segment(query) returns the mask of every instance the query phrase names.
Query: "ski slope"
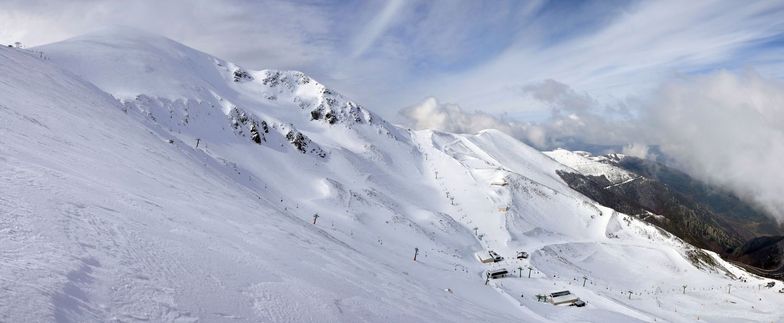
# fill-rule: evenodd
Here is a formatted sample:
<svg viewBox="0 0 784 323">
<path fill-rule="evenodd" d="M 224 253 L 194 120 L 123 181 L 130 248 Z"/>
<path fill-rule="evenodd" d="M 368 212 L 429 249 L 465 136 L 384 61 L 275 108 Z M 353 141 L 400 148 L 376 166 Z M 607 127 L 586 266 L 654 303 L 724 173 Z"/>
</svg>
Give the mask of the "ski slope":
<svg viewBox="0 0 784 323">
<path fill-rule="evenodd" d="M 554 172 L 571 168 L 496 130 L 470 135 L 410 130 L 390 124 L 362 106 L 300 72 L 246 69 L 159 36 L 124 28 L 113 28 L 37 48 L 42 57 L 12 48 L 0 48 L 0 296 L 0 322 L 122 322 L 542 322 L 561 321 L 604 322 L 662 321 L 763 322 L 782 320 L 784 296 L 759 285 L 767 282 L 722 261 L 716 254 L 703 253 L 652 226 L 599 205 L 570 189 Z M 569 289 L 589 304 L 581 309 L 537 302 L 534 295 Z M 490 265 L 476 262 L 473 253 L 494 249 L 507 259 Z M 484 271 L 504 267 L 515 274 L 485 284 Z M 531 253 L 527 260 L 514 260 L 517 250 Z"/>
</svg>

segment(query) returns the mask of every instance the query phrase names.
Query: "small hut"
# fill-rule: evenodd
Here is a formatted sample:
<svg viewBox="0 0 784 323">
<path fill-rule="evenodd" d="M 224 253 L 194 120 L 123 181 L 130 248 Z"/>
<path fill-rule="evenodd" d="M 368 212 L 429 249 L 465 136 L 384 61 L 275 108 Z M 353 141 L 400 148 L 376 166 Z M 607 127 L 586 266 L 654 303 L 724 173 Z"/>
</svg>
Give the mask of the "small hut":
<svg viewBox="0 0 784 323">
<path fill-rule="evenodd" d="M 562 291 L 551 293 L 549 298 L 549 302 L 554 305 L 558 305 L 567 304 L 572 305 L 580 299 L 576 295 L 572 294 L 567 289 L 566 291 Z"/>
<path fill-rule="evenodd" d="M 494 261 L 494 259 L 488 254 L 484 252 L 478 252 L 476 253 L 475 254 L 475 258 L 481 263 L 493 263 Z"/>
</svg>

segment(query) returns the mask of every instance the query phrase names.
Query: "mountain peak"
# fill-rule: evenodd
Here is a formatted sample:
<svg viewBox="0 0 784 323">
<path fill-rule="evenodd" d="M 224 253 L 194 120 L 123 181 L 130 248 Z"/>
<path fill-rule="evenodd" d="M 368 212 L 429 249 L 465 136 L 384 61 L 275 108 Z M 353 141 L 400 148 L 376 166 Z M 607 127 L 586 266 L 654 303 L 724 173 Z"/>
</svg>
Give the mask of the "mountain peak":
<svg viewBox="0 0 784 323">
<path fill-rule="evenodd" d="M 180 43 L 162 35 L 147 31 L 142 29 L 121 25 L 109 25 L 88 32 L 83 34 L 72 37 L 60 42 L 93 41 L 110 44 L 110 43 L 127 42 L 131 41 L 139 43 L 144 43 L 148 44 L 157 43 L 162 44 L 167 43 L 174 45 L 185 46 Z M 46 44 L 41 47 L 46 47 Z"/>
<path fill-rule="evenodd" d="M 59 42 L 41 46 L 37 48 L 59 65 L 86 79 L 105 91 L 119 98 L 132 98 L 140 94 L 167 97 L 172 99 L 185 98 L 207 87 L 221 78 L 214 66 L 219 59 L 165 37 L 137 29 L 120 26 L 112 26 Z"/>
</svg>

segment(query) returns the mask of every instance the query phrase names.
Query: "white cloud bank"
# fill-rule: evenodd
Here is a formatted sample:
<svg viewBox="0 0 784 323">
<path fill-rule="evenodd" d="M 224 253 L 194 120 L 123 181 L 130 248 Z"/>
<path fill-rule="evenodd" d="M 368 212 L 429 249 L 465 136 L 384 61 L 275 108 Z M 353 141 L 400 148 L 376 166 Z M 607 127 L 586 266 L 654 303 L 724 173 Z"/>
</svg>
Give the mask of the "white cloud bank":
<svg viewBox="0 0 784 323">
<path fill-rule="evenodd" d="M 614 119 L 628 119 L 624 107 L 603 107 L 589 95 L 577 93 L 567 85 L 553 80 L 546 81 L 523 87 L 522 93 L 538 101 L 549 109 L 549 116 L 545 122 L 521 122 L 502 116 L 498 116 L 478 111 L 473 112 L 467 111 L 455 104 L 442 104 L 432 97 L 425 99 L 422 103 L 400 110 L 405 123 L 417 129 L 427 128 L 460 133 L 473 133 L 483 129 L 493 128 L 503 131 L 541 149 L 546 149 L 561 146 L 575 138 L 589 144 L 611 144 L 616 145 L 625 143 L 625 135 L 629 130 L 627 125 Z M 614 114 L 613 120 L 595 113 L 598 108 Z"/>
<path fill-rule="evenodd" d="M 658 144 L 663 152 L 674 159 L 684 170 L 696 177 L 732 190 L 744 199 L 755 202 L 782 222 L 784 218 L 784 83 L 778 80 L 764 78 L 754 73 L 738 75 L 724 72 L 713 75 L 671 82 L 663 86 L 641 120 L 651 143 Z"/>
<path fill-rule="evenodd" d="M 546 131 L 536 124 L 511 121 L 492 115 L 480 112 L 469 112 L 464 110 L 456 104 L 440 104 L 436 98 L 430 97 L 419 104 L 403 109 L 400 113 L 404 120 L 404 123 L 416 129 L 431 129 L 459 133 L 474 133 L 486 129 L 495 129 L 505 132 L 537 147 L 545 147 L 547 143 Z"/>
</svg>

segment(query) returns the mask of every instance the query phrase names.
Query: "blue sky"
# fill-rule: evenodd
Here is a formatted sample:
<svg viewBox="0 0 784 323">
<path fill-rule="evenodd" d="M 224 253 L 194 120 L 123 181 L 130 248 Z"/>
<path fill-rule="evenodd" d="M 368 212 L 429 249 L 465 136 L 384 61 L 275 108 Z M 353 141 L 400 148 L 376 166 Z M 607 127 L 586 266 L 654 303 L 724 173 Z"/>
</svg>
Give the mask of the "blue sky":
<svg viewBox="0 0 784 323">
<path fill-rule="evenodd" d="M 738 70 L 753 69 L 764 76 L 784 78 L 784 1 L 340 1 L 150 1 L 36 1 L 3 0 L 0 4 L 0 42 L 21 41 L 29 45 L 43 44 L 87 32 L 108 24 L 122 24 L 159 33 L 191 46 L 251 68 L 300 69 L 391 119 L 396 119 L 400 109 L 418 104 L 428 97 L 455 104 L 464 109 L 524 120 L 541 120 L 550 116 L 549 108 L 520 89 L 550 79 L 566 84 L 577 92 L 589 94 L 605 105 L 617 104 L 645 95 L 665 80 L 691 74 L 709 73 L 723 69 Z"/>
</svg>

